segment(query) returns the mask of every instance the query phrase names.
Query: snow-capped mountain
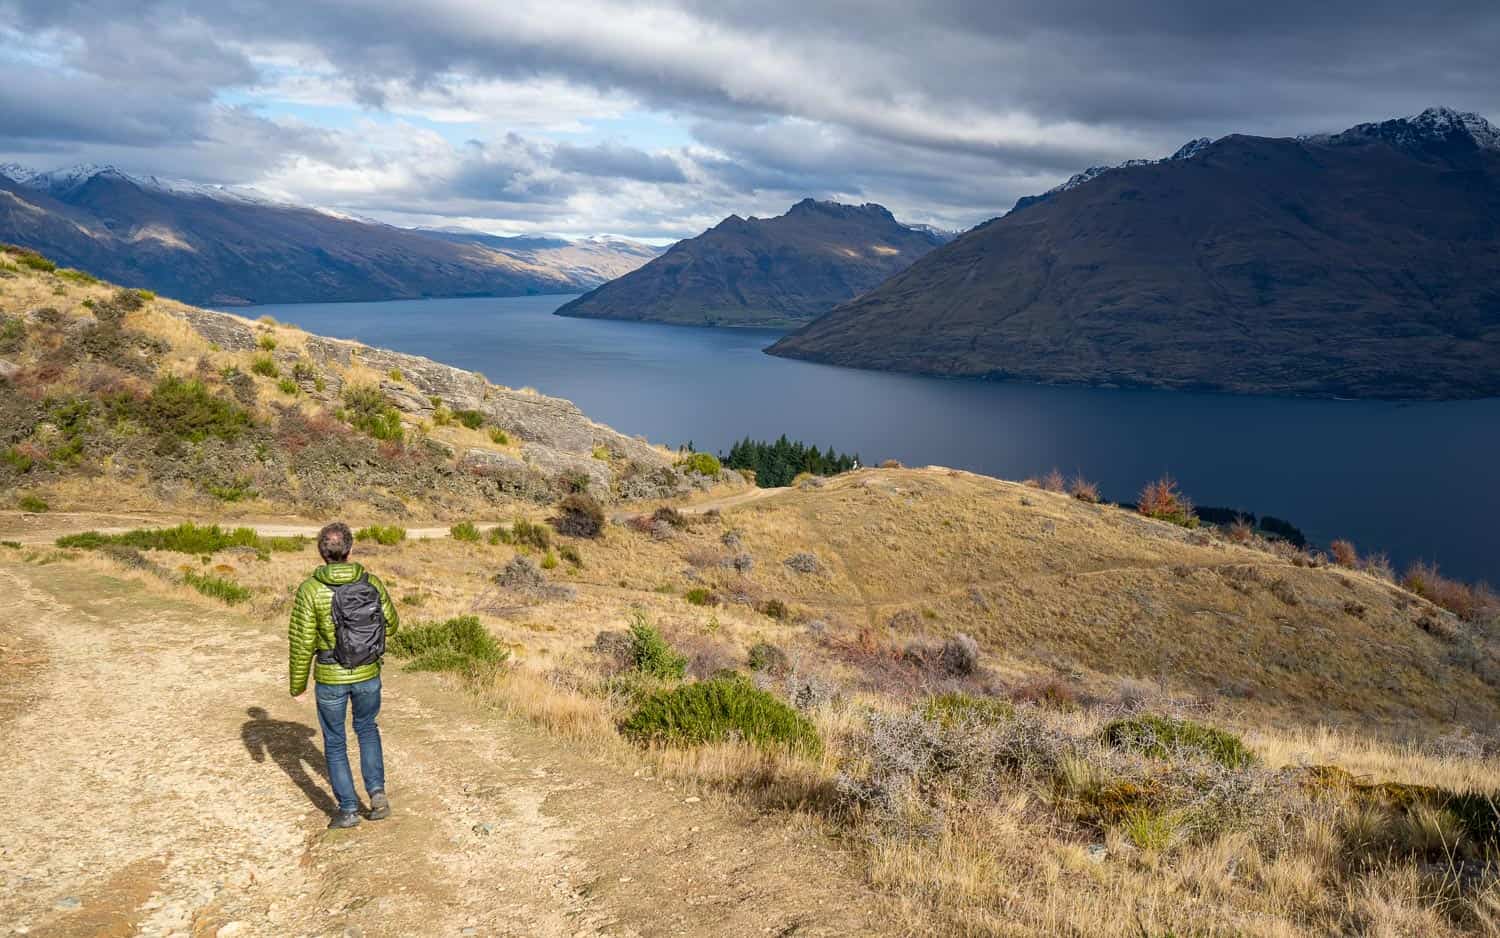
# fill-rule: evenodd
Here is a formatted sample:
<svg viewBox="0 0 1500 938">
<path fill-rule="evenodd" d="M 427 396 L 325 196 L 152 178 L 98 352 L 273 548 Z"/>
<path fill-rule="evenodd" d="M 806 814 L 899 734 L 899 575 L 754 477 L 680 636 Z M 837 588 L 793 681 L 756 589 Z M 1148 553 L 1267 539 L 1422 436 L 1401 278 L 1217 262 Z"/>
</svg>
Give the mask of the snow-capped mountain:
<svg viewBox="0 0 1500 938">
<path fill-rule="evenodd" d="M 182 195 L 216 199 L 227 201 L 263 204 L 279 204 L 277 200 L 252 188 L 204 183 L 146 175 L 138 175 L 125 172 L 112 165 L 85 163 L 53 170 L 38 170 L 12 163 L 0 165 L 0 175 L 20 185 L 52 194 L 63 194 L 74 190 L 98 177 L 117 179 L 143 188 Z"/>
<path fill-rule="evenodd" d="M 1378 139 L 1395 146 L 1408 147 L 1447 143 L 1470 144 L 1479 149 L 1500 150 L 1500 131 L 1481 116 L 1472 112 L 1461 112 L 1445 107 L 1431 107 L 1416 115 L 1377 122 L 1362 123 L 1336 134 L 1309 135 L 1299 138 L 1308 142 L 1330 145 L 1343 145 Z"/>
<path fill-rule="evenodd" d="M 1075 174 L 1064 182 L 1039 195 L 1021 197 L 1011 211 L 1019 210 L 1060 193 L 1079 187 L 1106 173 L 1119 169 L 1160 164 L 1190 159 L 1200 154 L 1212 144 L 1213 140 L 1206 137 L 1192 139 L 1180 147 L 1169 156 L 1158 159 L 1131 159 L 1118 164 L 1091 167 Z"/>
</svg>

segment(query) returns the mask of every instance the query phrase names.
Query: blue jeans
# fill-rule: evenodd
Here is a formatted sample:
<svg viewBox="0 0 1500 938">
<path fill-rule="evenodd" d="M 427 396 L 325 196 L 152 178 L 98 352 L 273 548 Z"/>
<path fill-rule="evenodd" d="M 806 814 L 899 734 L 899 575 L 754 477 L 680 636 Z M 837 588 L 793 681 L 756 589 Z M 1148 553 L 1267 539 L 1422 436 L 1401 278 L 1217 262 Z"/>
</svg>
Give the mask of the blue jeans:
<svg viewBox="0 0 1500 938">
<path fill-rule="evenodd" d="M 383 791 L 385 787 L 381 740 L 376 720 L 381 706 L 381 684 L 379 675 L 368 680 L 352 684 L 317 684 L 315 692 L 319 722 L 323 733 L 328 774 L 340 811 L 344 813 L 357 813 L 360 808 L 348 759 L 345 725 L 347 707 L 352 704 L 354 728 L 359 744 L 361 774 L 367 793 Z"/>
</svg>

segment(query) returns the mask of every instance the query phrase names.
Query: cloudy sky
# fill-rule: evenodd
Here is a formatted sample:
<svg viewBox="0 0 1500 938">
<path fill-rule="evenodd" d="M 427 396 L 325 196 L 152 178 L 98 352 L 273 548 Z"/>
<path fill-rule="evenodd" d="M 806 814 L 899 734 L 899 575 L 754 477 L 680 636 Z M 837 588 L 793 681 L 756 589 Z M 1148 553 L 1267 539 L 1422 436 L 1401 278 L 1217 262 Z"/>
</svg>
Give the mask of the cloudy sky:
<svg viewBox="0 0 1500 938">
<path fill-rule="evenodd" d="M 1188 138 L 1237 132 L 1283 134 L 1330 130 L 1443 104 L 1500 118 L 1500 4 L 1493 0 L 1259 0 L 645 0 L 213 0 L 0 0 L 0 161 L 48 169 L 83 161 L 195 181 L 253 186 L 280 196 L 405 224 L 464 225 L 501 233 L 614 234 L 663 240 L 696 233 L 729 213 L 775 215 L 803 196 L 884 203 L 904 220 L 964 229 L 1090 165 L 1168 154 Z"/>
</svg>

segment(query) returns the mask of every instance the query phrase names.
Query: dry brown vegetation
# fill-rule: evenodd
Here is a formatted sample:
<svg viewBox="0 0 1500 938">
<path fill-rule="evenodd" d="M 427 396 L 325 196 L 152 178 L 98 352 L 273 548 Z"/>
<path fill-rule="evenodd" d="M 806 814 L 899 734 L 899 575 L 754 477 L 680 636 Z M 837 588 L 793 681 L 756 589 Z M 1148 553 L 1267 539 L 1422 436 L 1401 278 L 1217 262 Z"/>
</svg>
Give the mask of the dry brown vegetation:
<svg viewBox="0 0 1500 938">
<path fill-rule="evenodd" d="M 1141 512 L 1094 503 L 1059 481 L 1032 488 L 952 470 L 894 468 L 854 472 L 703 514 L 671 502 L 594 530 L 595 506 L 575 501 L 588 525 L 551 506 L 516 498 L 495 514 L 515 520 L 476 542 L 414 536 L 359 541 L 356 557 L 381 574 L 408 622 L 475 616 L 509 654 L 509 666 L 469 677 L 469 691 L 605 759 L 639 763 L 694 788 L 775 812 L 792 827 L 831 836 L 864 859 L 869 878 L 888 896 L 891 917 L 916 935 L 1251 936 L 1500 934 L 1495 811 L 1483 797 L 1500 787 L 1492 726 L 1500 715 L 1496 607 L 1484 590 L 1464 592 L 1426 567 L 1398 586 L 1364 560 L 1339 567 L 1250 531 L 1190 530 L 1140 513 L 1186 507 L 1169 479 L 1143 494 Z M 315 561 L 311 551 L 220 550 L 205 559 L 156 551 L 65 551 L 41 545 L 73 521 L 52 514 L 0 514 L 0 537 L 28 540 L 27 548 L 0 548 L 0 562 L 79 563 L 202 602 L 181 574 L 210 573 L 248 591 L 251 614 L 275 621 L 287 616 L 291 591 Z M 646 698 L 729 670 L 798 711 L 821 743 L 792 751 L 722 741 L 685 748 L 630 746 L 616 729 Z M 647 627 L 666 644 L 651 653 L 672 666 L 647 674 L 628 647 L 630 627 Z M 88 505 L 89 491 L 62 478 L 46 490 L 50 501 Z M 257 506 L 267 516 L 307 510 L 293 495 Z M 311 447 L 319 432 L 304 427 L 279 445 Z M 277 351 L 298 344 L 300 334 L 277 326 Z M 397 524 L 368 505 L 360 521 Z"/>
</svg>

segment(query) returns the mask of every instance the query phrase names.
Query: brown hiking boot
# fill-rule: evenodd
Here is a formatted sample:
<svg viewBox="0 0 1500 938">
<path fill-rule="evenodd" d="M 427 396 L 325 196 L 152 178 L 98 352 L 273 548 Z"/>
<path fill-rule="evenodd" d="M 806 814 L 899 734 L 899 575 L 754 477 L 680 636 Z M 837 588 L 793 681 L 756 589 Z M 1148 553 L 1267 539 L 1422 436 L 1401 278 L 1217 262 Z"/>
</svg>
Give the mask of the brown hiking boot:
<svg viewBox="0 0 1500 938">
<path fill-rule="evenodd" d="M 375 792 L 370 795 L 370 809 L 367 816 L 370 820 L 375 821 L 386 819 L 390 816 L 390 804 L 384 790 Z"/>
</svg>

